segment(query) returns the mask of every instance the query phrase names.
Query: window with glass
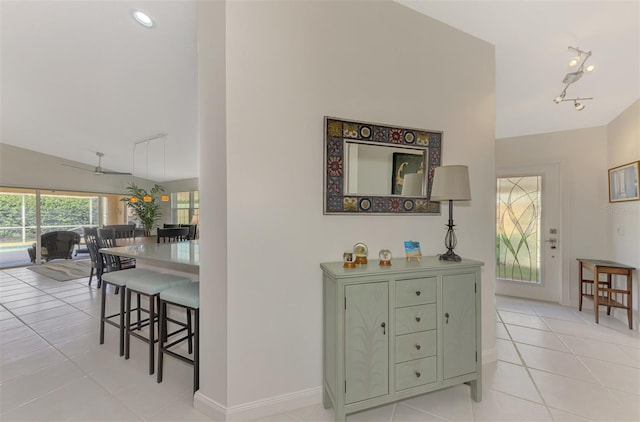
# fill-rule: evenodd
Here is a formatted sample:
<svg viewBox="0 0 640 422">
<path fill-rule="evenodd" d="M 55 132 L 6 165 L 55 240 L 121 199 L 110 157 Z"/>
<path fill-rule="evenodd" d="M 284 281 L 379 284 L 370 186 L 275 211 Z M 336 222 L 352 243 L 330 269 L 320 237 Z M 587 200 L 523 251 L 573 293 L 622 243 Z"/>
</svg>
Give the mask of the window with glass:
<svg viewBox="0 0 640 422">
<path fill-rule="evenodd" d="M 177 224 L 197 224 L 199 220 L 199 191 L 193 191 L 189 192 L 175 192 L 171 194 L 172 223 Z"/>
</svg>

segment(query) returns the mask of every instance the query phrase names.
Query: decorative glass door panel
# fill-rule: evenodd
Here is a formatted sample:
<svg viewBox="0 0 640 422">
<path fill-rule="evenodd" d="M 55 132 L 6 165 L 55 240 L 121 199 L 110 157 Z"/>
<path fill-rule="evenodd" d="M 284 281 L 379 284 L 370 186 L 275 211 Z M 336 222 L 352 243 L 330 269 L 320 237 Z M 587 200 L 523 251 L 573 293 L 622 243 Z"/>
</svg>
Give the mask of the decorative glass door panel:
<svg viewBox="0 0 640 422">
<path fill-rule="evenodd" d="M 497 263 L 496 276 L 500 279 L 537 284 L 541 284 L 541 210 L 542 176 L 524 176 L 522 177 L 506 177 L 497 179 L 497 218 L 496 259 Z"/>
</svg>

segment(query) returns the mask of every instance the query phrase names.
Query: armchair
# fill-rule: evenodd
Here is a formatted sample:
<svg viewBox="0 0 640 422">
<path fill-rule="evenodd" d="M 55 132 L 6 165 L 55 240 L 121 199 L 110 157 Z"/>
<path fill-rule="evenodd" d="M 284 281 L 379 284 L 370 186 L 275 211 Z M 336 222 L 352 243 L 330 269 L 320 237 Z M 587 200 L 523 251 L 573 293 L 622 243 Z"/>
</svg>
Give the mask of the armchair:
<svg viewBox="0 0 640 422">
<path fill-rule="evenodd" d="M 47 262 L 53 259 L 72 259 L 72 255 L 75 245 L 80 244 L 80 234 L 70 231 L 53 231 L 41 235 L 41 255 Z M 36 243 L 33 243 L 32 246 L 27 249 L 31 262 L 35 264 L 36 258 Z"/>
</svg>

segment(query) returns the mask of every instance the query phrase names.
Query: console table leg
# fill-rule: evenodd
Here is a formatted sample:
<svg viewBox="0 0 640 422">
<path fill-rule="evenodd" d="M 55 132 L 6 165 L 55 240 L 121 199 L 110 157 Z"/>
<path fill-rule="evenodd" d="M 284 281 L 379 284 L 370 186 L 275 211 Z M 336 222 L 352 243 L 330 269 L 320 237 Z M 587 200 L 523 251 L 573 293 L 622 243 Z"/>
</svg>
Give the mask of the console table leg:
<svg viewBox="0 0 640 422">
<path fill-rule="evenodd" d="M 612 288 L 611 275 L 610 273 L 607 273 L 607 288 L 610 289 L 611 289 Z M 611 301 L 611 294 L 612 296 L 611 290 L 609 290 L 608 289 L 607 294 L 608 305 L 610 305 Z M 607 315 L 610 315 L 611 313 L 611 307 L 612 306 L 607 306 Z"/>
<path fill-rule="evenodd" d="M 627 286 L 626 303 L 627 307 L 628 319 L 629 329 L 632 329 L 633 325 L 632 320 L 633 309 L 632 302 L 632 274 L 630 270 L 627 275 Z"/>
<path fill-rule="evenodd" d="M 594 270 L 594 285 L 593 289 L 594 293 L 594 305 L 595 323 L 599 325 L 599 281 L 598 283 L 599 278 L 598 267 L 596 266 Z"/>
<path fill-rule="evenodd" d="M 582 311 L 583 293 L 583 266 L 582 262 L 579 262 L 579 311 Z"/>
</svg>

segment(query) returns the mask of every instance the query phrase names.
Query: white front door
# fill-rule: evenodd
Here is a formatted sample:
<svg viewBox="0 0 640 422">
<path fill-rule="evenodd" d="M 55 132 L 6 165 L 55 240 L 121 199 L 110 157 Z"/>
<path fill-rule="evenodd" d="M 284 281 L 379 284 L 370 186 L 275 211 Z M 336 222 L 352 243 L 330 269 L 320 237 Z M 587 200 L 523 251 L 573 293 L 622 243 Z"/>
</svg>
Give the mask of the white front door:
<svg viewBox="0 0 640 422">
<path fill-rule="evenodd" d="M 560 221 L 561 214 L 559 179 L 559 168 L 557 164 L 551 164 L 519 168 L 498 169 L 496 173 L 497 179 L 496 240 L 496 293 L 504 295 L 522 297 L 560 303 L 562 298 L 561 275 L 561 265 L 562 261 L 560 245 L 561 234 Z"/>
</svg>

